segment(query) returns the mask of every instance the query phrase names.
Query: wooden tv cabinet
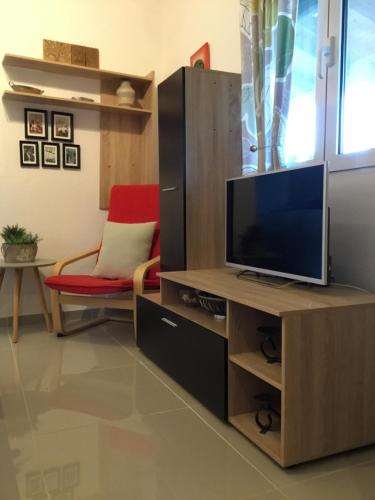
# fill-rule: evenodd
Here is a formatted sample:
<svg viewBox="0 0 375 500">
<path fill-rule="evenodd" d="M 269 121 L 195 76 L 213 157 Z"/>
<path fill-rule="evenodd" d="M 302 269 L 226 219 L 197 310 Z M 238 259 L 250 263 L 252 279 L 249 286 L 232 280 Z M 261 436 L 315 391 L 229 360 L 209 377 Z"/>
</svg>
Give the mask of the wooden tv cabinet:
<svg viewBox="0 0 375 500">
<path fill-rule="evenodd" d="M 167 318 L 169 312 L 176 318 L 182 318 L 204 332 L 208 331 L 227 341 L 228 362 L 228 420 L 236 428 L 277 462 L 284 467 L 370 444 L 375 442 L 375 295 L 337 287 L 310 287 L 302 284 L 279 288 L 261 283 L 237 278 L 237 271 L 232 268 L 161 273 L 161 295 L 144 295 L 138 299 L 156 304 Z M 192 308 L 180 302 L 180 289 L 198 289 L 225 298 L 227 303 L 227 320 L 217 320 L 200 307 Z M 253 397 L 265 393 L 271 398 L 273 407 L 278 409 L 281 415 L 279 428 L 262 434 L 255 421 L 255 414 L 260 402 Z M 281 363 L 269 364 L 259 350 L 261 341 L 258 326 L 275 326 L 281 329 L 280 343 Z M 139 318 L 137 331 L 140 348 L 145 337 L 152 338 L 152 324 L 146 324 Z M 198 358 L 207 355 L 207 377 L 211 377 L 210 367 L 213 360 L 211 351 L 206 346 L 206 354 L 195 347 Z M 172 344 L 179 330 L 171 325 L 168 332 Z M 160 344 L 158 339 L 157 348 L 164 350 L 167 359 L 169 341 Z M 181 355 L 188 344 L 185 337 L 185 343 L 180 347 Z M 179 355 L 179 343 L 174 343 L 175 352 Z M 194 367 L 195 359 L 189 359 L 189 363 Z M 218 351 L 223 356 L 224 348 Z"/>
</svg>

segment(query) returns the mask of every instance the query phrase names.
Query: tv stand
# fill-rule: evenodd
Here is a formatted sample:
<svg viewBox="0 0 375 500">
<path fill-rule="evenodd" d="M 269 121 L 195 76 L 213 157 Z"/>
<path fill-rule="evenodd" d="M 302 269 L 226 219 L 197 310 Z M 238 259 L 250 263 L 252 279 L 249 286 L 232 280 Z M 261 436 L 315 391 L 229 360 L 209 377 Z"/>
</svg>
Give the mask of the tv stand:
<svg viewBox="0 0 375 500">
<path fill-rule="evenodd" d="M 289 283 L 293 283 L 295 281 L 290 279 L 274 276 L 264 274 L 256 272 L 248 271 L 241 271 L 236 274 L 238 279 L 248 280 L 249 281 L 253 281 L 257 283 L 269 286 L 280 287 L 288 286 Z"/>
<path fill-rule="evenodd" d="M 138 344 L 142 350 L 216 414 L 224 418 L 227 409 L 229 422 L 244 435 L 283 467 L 315 459 L 347 450 L 375 443 L 375 295 L 332 287 L 303 288 L 293 285 L 284 288 L 266 287 L 256 282 L 237 279 L 235 269 L 212 269 L 161 273 L 161 294 L 149 294 L 138 297 L 137 322 Z M 227 306 L 226 320 L 219 321 L 200 307 L 189 307 L 180 301 L 181 290 L 192 290 L 198 289 L 225 298 Z M 280 349 L 281 363 L 268 363 L 259 349 L 263 339 L 260 326 L 274 327 L 272 331 L 280 331 L 276 346 Z M 265 400 L 280 415 L 279 426 L 262 433 L 256 419 L 257 412 Z"/>
</svg>

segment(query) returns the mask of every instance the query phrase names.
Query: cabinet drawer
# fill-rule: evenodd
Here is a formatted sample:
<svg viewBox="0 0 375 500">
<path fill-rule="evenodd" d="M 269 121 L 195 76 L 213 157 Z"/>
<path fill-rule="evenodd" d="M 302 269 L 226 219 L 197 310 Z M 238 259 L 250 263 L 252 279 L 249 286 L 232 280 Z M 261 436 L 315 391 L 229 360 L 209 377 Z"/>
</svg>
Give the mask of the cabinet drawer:
<svg viewBox="0 0 375 500">
<path fill-rule="evenodd" d="M 137 297 L 137 345 L 147 356 L 216 415 L 223 419 L 227 419 L 227 339 L 220 336 L 190 321 L 185 319 L 142 297 Z"/>
</svg>

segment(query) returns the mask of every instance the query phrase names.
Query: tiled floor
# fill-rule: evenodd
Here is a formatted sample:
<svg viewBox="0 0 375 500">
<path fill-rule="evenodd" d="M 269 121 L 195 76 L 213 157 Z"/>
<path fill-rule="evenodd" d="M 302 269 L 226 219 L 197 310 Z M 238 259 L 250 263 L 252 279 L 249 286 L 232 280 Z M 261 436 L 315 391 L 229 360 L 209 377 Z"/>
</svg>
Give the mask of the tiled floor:
<svg viewBox="0 0 375 500">
<path fill-rule="evenodd" d="M 135 346 L 131 324 L 109 323 L 69 338 L 57 338 L 44 332 L 41 325 L 23 327 L 18 345 L 11 345 L 7 328 L 0 328 L 0 500 L 28 499 L 79 500 L 269 500 L 375 500 L 375 446 L 289 469 L 284 471 L 232 428 L 217 419 L 145 357 Z"/>
</svg>

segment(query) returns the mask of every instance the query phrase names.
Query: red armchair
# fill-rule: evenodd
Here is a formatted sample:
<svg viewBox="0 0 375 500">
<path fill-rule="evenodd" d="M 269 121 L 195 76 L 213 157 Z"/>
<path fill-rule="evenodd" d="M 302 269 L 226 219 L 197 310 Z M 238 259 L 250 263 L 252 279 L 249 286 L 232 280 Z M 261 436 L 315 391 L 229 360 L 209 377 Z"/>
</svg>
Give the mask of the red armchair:
<svg viewBox="0 0 375 500">
<path fill-rule="evenodd" d="M 100 252 L 100 246 L 94 249 L 55 264 L 53 275 L 46 279 L 45 283 L 51 290 L 51 298 L 53 327 L 59 336 L 75 333 L 88 327 L 100 324 L 112 318 L 104 316 L 87 322 L 67 331 L 64 327 L 61 304 L 90 305 L 94 307 L 102 307 L 115 308 L 133 311 L 135 317 L 135 296 L 145 291 L 159 288 L 159 279 L 156 274 L 159 269 L 160 253 L 160 227 L 158 222 L 155 232 L 148 261 L 138 266 L 132 279 L 106 279 L 88 275 L 66 275 L 62 274 L 63 269 L 70 264 Z M 159 185 L 151 184 L 143 185 L 114 186 L 111 191 L 108 221 L 124 223 L 140 223 L 160 220 Z M 100 295 L 116 294 L 133 291 L 131 299 L 118 298 L 96 297 Z"/>
</svg>

